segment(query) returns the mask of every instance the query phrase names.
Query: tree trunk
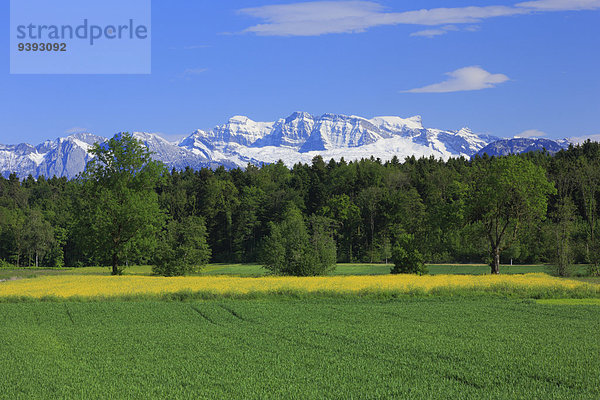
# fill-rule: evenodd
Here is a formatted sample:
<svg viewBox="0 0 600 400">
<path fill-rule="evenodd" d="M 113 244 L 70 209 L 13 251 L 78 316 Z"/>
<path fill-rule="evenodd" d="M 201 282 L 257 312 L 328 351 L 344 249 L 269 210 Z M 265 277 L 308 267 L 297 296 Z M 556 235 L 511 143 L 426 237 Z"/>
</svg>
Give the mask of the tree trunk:
<svg viewBox="0 0 600 400">
<path fill-rule="evenodd" d="M 112 254 L 112 275 L 120 275 L 120 272 L 118 268 L 118 256 L 116 252 Z"/>
<path fill-rule="evenodd" d="M 352 241 L 351 243 L 352 238 L 350 239 L 349 248 L 349 262 L 352 263 L 353 261 L 353 256 L 352 245 Z"/>
<path fill-rule="evenodd" d="M 499 274 L 500 258 L 500 250 L 497 246 L 493 251 L 493 261 L 491 267 L 491 274 Z"/>
<path fill-rule="evenodd" d="M 370 262 L 373 263 L 374 242 L 374 216 L 372 213 L 370 221 L 371 233 L 371 237 L 370 256 Z"/>
</svg>

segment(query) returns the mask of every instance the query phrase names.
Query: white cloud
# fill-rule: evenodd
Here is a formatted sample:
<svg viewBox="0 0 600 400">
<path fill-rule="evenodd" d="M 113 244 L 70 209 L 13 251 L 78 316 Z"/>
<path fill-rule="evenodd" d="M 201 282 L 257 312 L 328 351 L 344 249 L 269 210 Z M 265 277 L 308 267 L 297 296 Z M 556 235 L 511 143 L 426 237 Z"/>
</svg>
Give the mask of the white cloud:
<svg viewBox="0 0 600 400">
<path fill-rule="evenodd" d="M 73 127 L 71 128 L 66 130 L 65 133 L 68 134 L 72 134 L 89 132 L 90 131 L 86 128 L 80 127 Z"/>
<path fill-rule="evenodd" d="M 443 93 L 479 90 L 488 88 L 492 88 L 499 84 L 510 80 L 505 74 L 492 74 L 477 66 L 468 66 L 445 74 L 450 78 L 442 82 L 415 89 L 408 90 L 403 92 L 416 93 Z"/>
<path fill-rule="evenodd" d="M 209 70 L 206 68 L 189 68 L 191 69 L 187 69 L 180 74 L 180 77 L 188 79 L 192 77 L 193 76 L 202 74 Z"/>
<path fill-rule="evenodd" d="M 588 10 L 592 10 L 600 8 L 600 0 L 538 0 L 536 1 L 529 1 L 516 4 L 516 7 L 530 8 L 541 11 L 565 11 Z"/>
<path fill-rule="evenodd" d="M 430 29 L 426 30 L 423 30 L 415 32 L 410 34 L 411 37 L 424 37 L 431 38 L 437 36 L 444 35 L 448 33 L 448 31 L 443 29 Z"/>
<path fill-rule="evenodd" d="M 200 49 L 207 48 L 210 46 L 206 45 L 191 45 L 189 46 L 184 46 L 183 49 L 185 50 L 189 50 Z"/>
<path fill-rule="evenodd" d="M 436 36 L 444 35 L 451 31 L 457 31 L 462 30 L 454 25 L 447 25 L 437 29 L 430 29 L 418 31 L 410 34 L 411 37 L 423 37 L 432 38 Z M 467 30 L 466 28 L 463 30 Z"/>
<path fill-rule="evenodd" d="M 529 13 L 528 10 L 504 6 L 486 6 L 482 7 L 474 6 L 469 7 L 424 9 L 420 10 L 386 14 L 388 22 L 393 25 L 399 24 L 434 25 L 453 24 L 476 23 L 488 18 L 517 15 Z"/>
<path fill-rule="evenodd" d="M 249 27 L 243 31 L 266 36 L 313 36 L 331 33 L 342 33 L 361 32 L 370 27 L 381 25 L 380 17 L 387 15 L 383 12 L 383 7 L 377 3 L 369 1 L 316 1 L 312 2 L 296 3 L 281 5 L 272 5 L 241 9 L 238 13 L 262 19 L 265 23 Z"/>
<path fill-rule="evenodd" d="M 546 135 L 546 133 L 542 131 L 534 129 L 529 129 L 531 130 L 526 130 L 517 135 L 513 136 L 516 138 L 531 138 L 542 137 Z"/>
<path fill-rule="evenodd" d="M 401 12 L 389 12 L 380 4 L 374 1 L 356 0 L 344 0 L 342 1 L 316 1 L 264 6 L 240 9 L 238 13 L 260 19 L 262 23 L 247 28 L 243 32 L 266 36 L 315 36 L 336 33 L 352 33 L 363 32 L 369 28 L 378 26 L 406 24 L 430 26 L 439 26 L 449 24 L 472 24 L 481 22 L 487 18 L 502 17 L 527 14 L 537 11 L 591 10 L 600 8 L 600 0 L 541 0 L 524 2 L 511 6 L 477 6 L 425 9 Z M 417 34 L 411 36 L 428 36 L 428 33 Z M 433 32 L 441 29 L 428 30 L 434 36 Z"/>
<path fill-rule="evenodd" d="M 189 75 L 195 75 L 200 74 L 207 71 L 209 69 L 205 68 L 198 68 L 194 69 L 186 69 L 184 72 L 184 74 Z"/>
</svg>

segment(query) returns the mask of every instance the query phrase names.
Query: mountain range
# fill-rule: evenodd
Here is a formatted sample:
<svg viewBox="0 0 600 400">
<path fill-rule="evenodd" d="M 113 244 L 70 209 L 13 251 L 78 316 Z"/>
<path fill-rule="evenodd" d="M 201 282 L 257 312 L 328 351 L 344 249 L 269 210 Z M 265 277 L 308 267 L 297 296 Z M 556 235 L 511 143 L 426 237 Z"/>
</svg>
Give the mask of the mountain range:
<svg viewBox="0 0 600 400">
<path fill-rule="evenodd" d="M 487 154 L 491 156 L 500 156 L 512 154 L 517 154 L 545 150 L 552 154 L 553 154 L 569 146 L 572 142 L 567 139 L 557 140 L 553 140 L 541 138 L 531 139 L 533 138 L 513 138 L 500 140 L 490 143 L 478 152 L 479 155 Z"/>
<path fill-rule="evenodd" d="M 388 161 L 396 155 L 400 160 L 410 156 L 431 156 L 444 159 L 461 156 L 470 157 L 485 152 L 490 155 L 497 155 L 545 149 L 554 152 L 569 145 L 569 140 L 556 141 L 545 139 L 503 139 L 485 134 L 476 134 L 466 127 L 457 131 L 425 128 L 420 116 L 406 118 L 387 116 L 368 119 L 362 117 L 331 114 L 316 116 L 303 112 L 296 112 L 291 115 L 273 122 L 256 122 L 245 116 L 234 116 L 226 123 L 209 130 L 197 130 L 181 141 L 171 142 L 156 134 L 135 132 L 133 136 L 140 140 L 154 153 L 154 157 L 164 163 L 170 168 L 182 169 L 188 166 L 195 169 L 223 166 L 227 168 L 245 167 L 249 163 L 257 165 L 283 160 L 289 166 L 299 162 L 308 163 L 318 154 L 327 160 L 343 158 L 347 161 L 373 157 Z M 91 158 L 89 150 L 94 143 L 101 142 L 107 139 L 90 133 L 78 133 L 69 136 L 47 141 L 36 146 L 24 143 L 15 145 L 0 145 L 0 173 L 5 177 L 14 172 L 21 178 L 29 176 L 64 176 L 71 179 L 84 170 L 86 164 Z"/>
</svg>

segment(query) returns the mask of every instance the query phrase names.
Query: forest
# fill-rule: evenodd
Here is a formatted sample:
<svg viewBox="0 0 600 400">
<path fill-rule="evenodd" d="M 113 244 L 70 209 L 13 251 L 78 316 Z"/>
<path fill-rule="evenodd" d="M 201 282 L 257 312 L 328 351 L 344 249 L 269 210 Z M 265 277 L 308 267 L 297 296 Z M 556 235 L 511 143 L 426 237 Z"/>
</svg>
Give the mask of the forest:
<svg viewBox="0 0 600 400">
<path fill-rule="evenodd" d="M 250 164 L 244 169 L 161 170 L 151 189 L 161 217 L 156 235 L 149 233 L 139 240 L 124 244 L 118 252 L 122 265 L 150 263 L 156 248 L 167 242 L 196 237 L 204 238 L 211 262 L 236 263 L 261 263 L 268 251 L 265 240 L 289 214 L 300 215 L 310 232 L 324 234 L 333 239 L 338 262 L 389 262 L 395 244 L 407 236 L 427 263 L 494 263 L 494 257 L 500 263 L 550 263 L 558 266 L 560 275 L 568 275 L 570 266 L 577 263 L 588 264 L 590 273 L 598 273 L 600 233 L 598 218 L 600 189 L 600 144 L 589 141 L 551 155 L 544 151 L 515 156 L 438 159 L 410 157 L 402 161 L 397 158 L 385 162 L 375 159 L 327 161 L 317 155 L 310 164 L 298 164 L 289 169 L 282 161 L 258 167 Z M 97 221 L 105 216 L 91 212 L 88 202 L 98 196 L 88 184 L 85 173 L 76 179 L 31 177 L 21 180 L 14 175 L 0 178 L 0 266 L 79 267 L 93 265 L 111 265 L 111 261 L 97 250 L 98 244 L 93 235 Z M 170 240 L 163 240 L 166 229 L 171 233 Z"/>
</svg>

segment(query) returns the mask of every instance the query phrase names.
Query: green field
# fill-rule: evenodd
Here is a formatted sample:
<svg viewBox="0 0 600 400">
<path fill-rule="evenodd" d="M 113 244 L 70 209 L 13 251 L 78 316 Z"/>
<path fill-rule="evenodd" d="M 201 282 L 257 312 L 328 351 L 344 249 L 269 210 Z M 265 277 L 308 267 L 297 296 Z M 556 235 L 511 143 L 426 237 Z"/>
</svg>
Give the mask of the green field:
<svg viewBox="0 0 600 400">
<path fill-rule="evenodd" d="M 110 269 L 106 267 L 83 267 L 85 268 L 47 269 L 24 268 L 16 269 L 0 269 L 0 279 L 8 279 L 12 277 L 21 277 L 25 278 L 48 275 L 110 275 Z M 214 275 L 251 276 L 264 276 L 269 272 L 260 265 L 256 264 L 211 264 L 202 268 L 200 272 L 194 275 Z M 391 265 L 379 264 L 338 264 L 333 275 L 380 275 L 389 274 Z M 457 265 L 446 264 L 442 265 L 428 265 L 429 274 L 465 274 L 476 275 L 489 273 L 490 267 L 483 264 L 465 264 Z M 501 265 L 501 274 L 515 274 L 545 272 L 549 273 L 549 266 L 539 264 L 537 265 Z M 151 266 L 132 266 L 125 269 L 124 274 L 141 275 L 152 275 Z M 582 273 L 586 271 L 586 266 L 580 266 L 578 272 Z"/>
<path fill-rule="evenodd" d="M 417 299 L 385 301 L 347 299 L 279 300 L 235 300 L 187 302 L 36 303 L 0 304 L 0 399 L 62 398 L 389 398 L 484 398 L 504 399 L 560 398 L 587 399 L 600 398 L 600 340 L 600 306 L 543 305 L 528 301 L 492 299 L 467 300 Z"/>
</svg>

